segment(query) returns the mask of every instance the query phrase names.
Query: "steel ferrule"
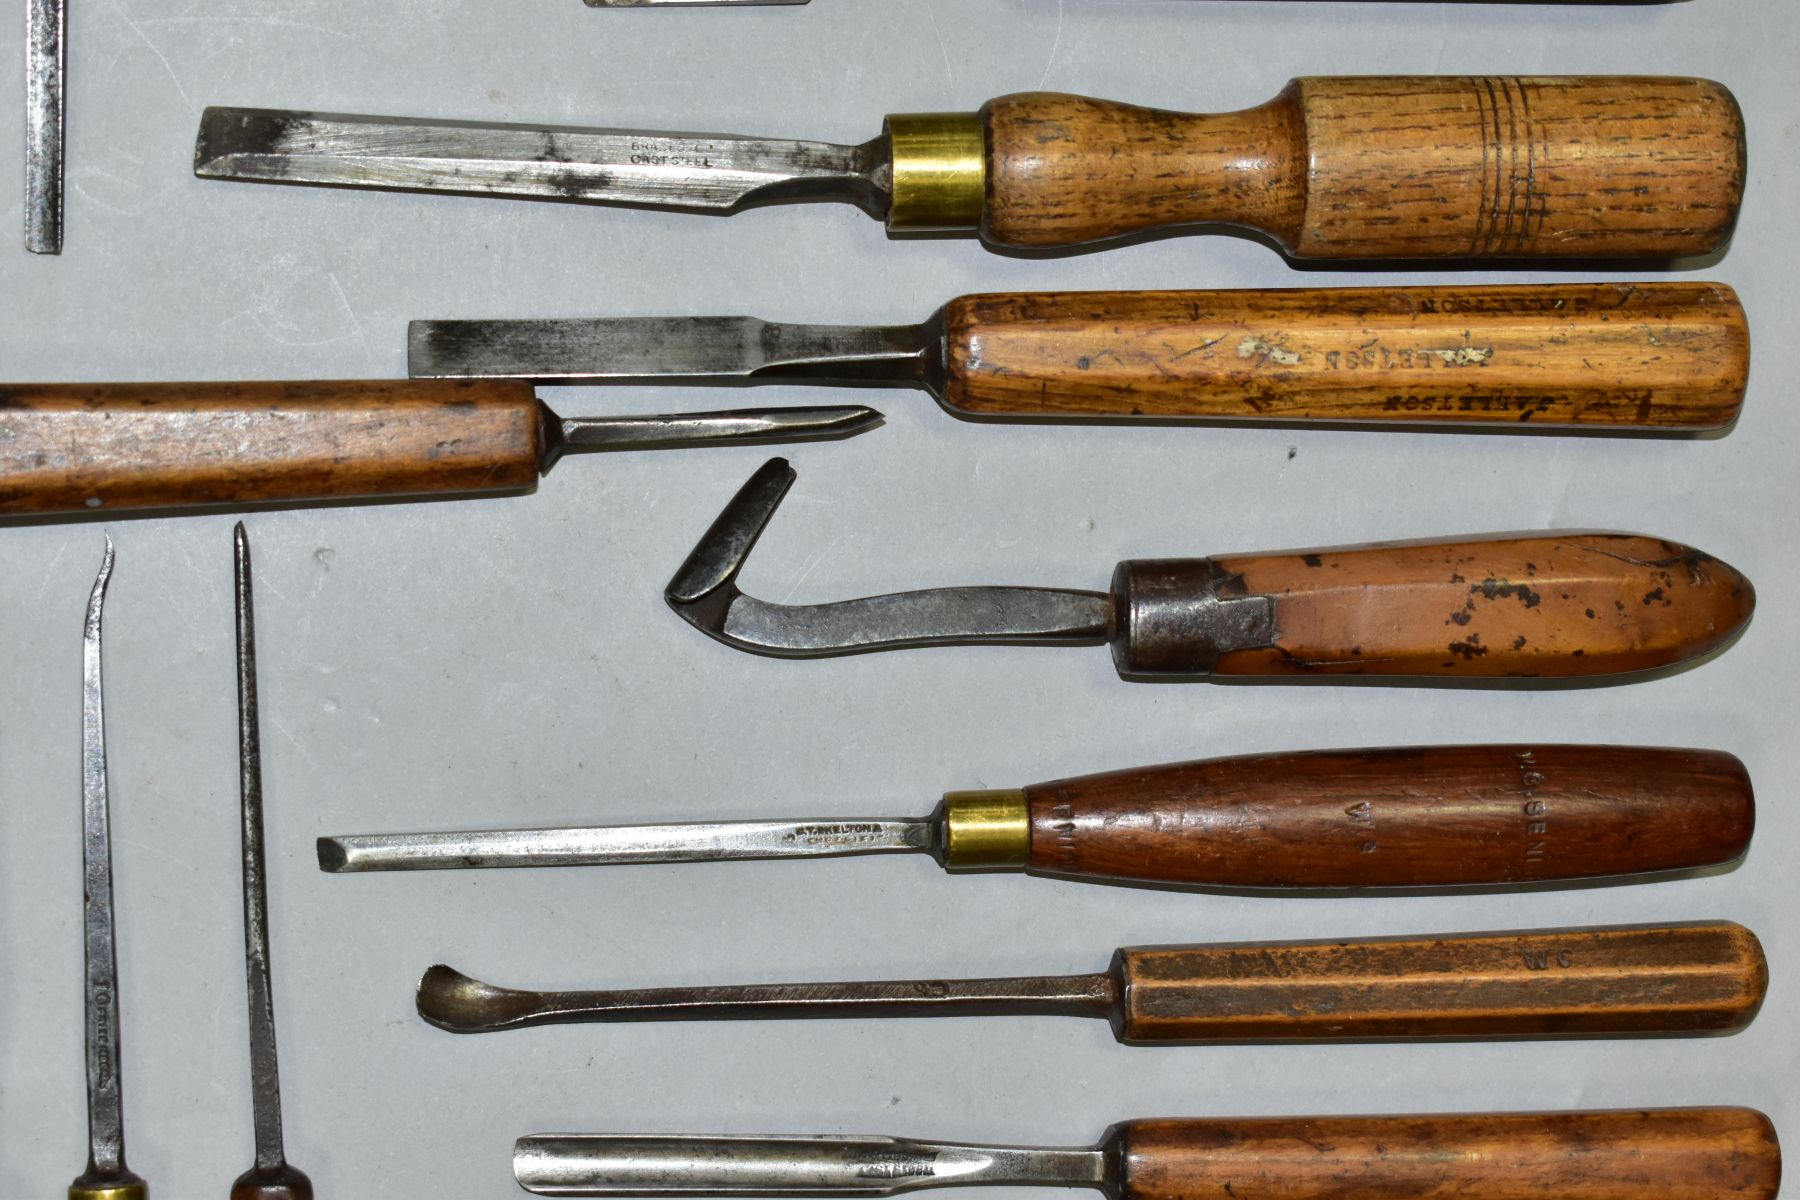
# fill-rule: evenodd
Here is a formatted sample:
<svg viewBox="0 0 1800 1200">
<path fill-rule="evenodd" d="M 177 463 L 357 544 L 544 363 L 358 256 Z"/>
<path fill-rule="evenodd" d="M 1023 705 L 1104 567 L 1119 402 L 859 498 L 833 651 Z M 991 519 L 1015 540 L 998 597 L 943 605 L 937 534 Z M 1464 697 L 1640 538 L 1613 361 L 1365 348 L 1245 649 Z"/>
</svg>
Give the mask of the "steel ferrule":
<svg viewBox="0 0 1800 1200">
<path fill-rule="evenodd" d="M 887 118 L 886 132 L 891 148 L 891 200 L 886 224 L 890 231 L 970 230 L 979 227 L 985 203 L 986 163 L 984 123 L 978 113 L 893 114 Z"/>
</svg>

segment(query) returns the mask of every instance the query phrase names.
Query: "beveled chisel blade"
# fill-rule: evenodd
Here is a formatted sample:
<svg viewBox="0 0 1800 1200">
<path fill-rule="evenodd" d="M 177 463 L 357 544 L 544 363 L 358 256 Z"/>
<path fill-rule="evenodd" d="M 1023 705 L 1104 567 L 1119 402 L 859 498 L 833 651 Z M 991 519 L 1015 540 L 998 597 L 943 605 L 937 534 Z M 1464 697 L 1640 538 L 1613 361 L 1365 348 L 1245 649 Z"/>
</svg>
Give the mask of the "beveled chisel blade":
<svg viewBox="0 0 1800 1200">
<path fill-rule="evenodd" d="M 195 174 L 203 178 L 473 194 L 616 204 L 723 213 L 759 201 L 816 199 L 852 202 L 878 215 L 886 212 L 886 165 L 879 140 L 859 146 L 738 136 L 380 117 L 249 108 L 211 107 L 203 112 L 195 150 Z"/>
</svg>

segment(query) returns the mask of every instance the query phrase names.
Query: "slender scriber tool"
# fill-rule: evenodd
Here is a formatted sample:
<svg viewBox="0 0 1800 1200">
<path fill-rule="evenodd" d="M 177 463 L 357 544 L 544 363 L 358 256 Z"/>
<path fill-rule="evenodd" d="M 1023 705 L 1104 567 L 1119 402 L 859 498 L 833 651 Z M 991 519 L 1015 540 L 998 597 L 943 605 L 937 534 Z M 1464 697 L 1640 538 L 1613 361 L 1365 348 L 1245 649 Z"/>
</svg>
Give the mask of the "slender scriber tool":
<svg viewBox="0 0 1800 1200">
<path fill-rule="evenodd" d="M 65 140 L 66 0 L 26 0 L 26 81 L 24 241 L 28 251 L 50 255 L 61 254 L 63 241 Z"/>
<path fill-rule="evenodd" d="M 409 330 L 409 375 L 436 378 L 527 378 L 541 381 L 751 384 L 882 384 L 923 387 L 954 414 L 985 418 L 1148 418 L 1556 429 L 1696 430 L 1721 428 L 1736 419 L 1750 362 L 1743 306 L 1724 284 L 1677 282 L 1128 292 L 986 294 L 958 297 L 919 325 L 874 327 L 788 324 L 738 317 L 414 321 Z"/>
<path fill-rule="evenodd" d="M 561 418 L 551 411 L 524 381 L 383 381 L 0 385 L 0 516 L 92 513 L 96 510 L 135 510 L 527 492 L 566 453 L 806 440 L 852 436 L 880 422 L 881 414 L 863 406 L 758 409 L 652 416 Z"/>
<path fill-rule="evenodd" d="M 1109 592 L 1019 587 L 945 587 L 806 606 L 770 603 L 740 591 L 737 576 L 796 475 L 779 457 L 757 471 L 723 510 L 664 591 L 667 602 L 683 619 L 728 646 L 775 657 L 808 658 L 907 647 L 970 643 L 1110 645 L 1121 676 L 1367 676 L 1486 680 L 1498 677 L 1579 679 L 1634 673 L 1680 664 L 1723 646 L 1748 622 L 1755 604 L 1754 589 L 1737 570 L 1691 547 L 1632 533 L 1509 534 L 1194 559 L 1131 560 L 1117 565 Z"/>
<path fill-rule="evenodd" d="M 1748 775 L 1735 757 L 1714 751 L 1593 746 L 1488 745 L 1254 755 L 1111 772 L 1015 789 L 951 792 L 927 818 L 728 822 L 320 838 L 321 869 L 332 872 L 696 862 L 924 852 L 951 871 L 1016 870 L 1078 880 L 1244 888 L 1456 887 L 1532 883 L 1696 869 L 1739 858 L 1752 837 L 1754 804 Z"/>
<path fill-rule="evenodd" d="M 1217 1193 L 1240 1200 L 1519 1200 L 1540 1195 L 1569 1200 L 1773 1200 L 1779 1186 L 1782 1158 L 1773 1125 L 1764 1114 L 1744 1107 L 1618 1111 L 1132 1120 L 1111 1127 L 1096 1146 L 1081 1148 L 990 1146 L 853 1135 L 750 1137 L 546 1134 L 520 1138 L 514 1148 L 514 1176 L 525 1190 L 548 1196 L 882 1197 L 924 1188 L 999 1185 L 1097 1189 L 1111 1200 L 1185 1200 Z"/>
<path fill-rule="evenodd" d="M 239 522 L 234 532 L 242 845 L 246 965 L 256 1163 L 233 1183 L 230 1200 L 311 1200 L 313 1191 L 309 1178 L 285 1160 L 268 938 L 267 881 L 263 831 L 263 802 L 250 547 L 244 526 Z"/>
<path fill-rule="evenodd" d="M 114 914 L 102 668 L 102 613 L 115 559 L 113 543 L 108 536 L 103 561 L 87 606 L 83 640 L 83 737 L 82 741 L 86 1072 L 88 1089 L 89 1156 L 87 1168 L 68 1188 L 68 1200 L 146 1200 L 149 1186 L 126 1166 L 122 1107 L 120 1009 Z"/>
<path fill-rule="evenodd" d="M 1260 108 L 1197 116 L 1056 93 L 1024 93 L 993 100 L 978 112 L 894 115 L 879 136 L 858 145 L 710 134 L 443 121 L 250 108 L 208 108 L 201 117 L 194 171 L 205 178 L 594 202 L 720 214 L 762 203 L 827 200 L 856 204 L 896 233 L 972 231 L 997 248 L 1056 249 L 1195 225 L 1233 224 L 1256 231 L 1295 259 L 1675 258 L 1713 252 L 1729 238 L 1744 186 L 1743 120 L 1731 93 L 1712 81 L 1672 77 L 1363 76 L 1301 78 Z"/>
<path fill-rule="evenodd" d="M 1738 924 L 1714 922 L 1326 941 L 1132 948 L 1118 950 L 1107 972 L 1076 976 L 816 983 L 552 992 L 496 988 L 440 964 L 425 973 L 417 993 L 418 1012 L 430 1024 L 454 1033 L 480 1033 L 558 1023 L 693 1020 L 1042 1015 L 1105 1018 L 1124 1044 L 1467 1039 L 1721 1032 L 1748 1024 L 1767 990 L 1767 965 L 1755 936 Z"/>
</svg>

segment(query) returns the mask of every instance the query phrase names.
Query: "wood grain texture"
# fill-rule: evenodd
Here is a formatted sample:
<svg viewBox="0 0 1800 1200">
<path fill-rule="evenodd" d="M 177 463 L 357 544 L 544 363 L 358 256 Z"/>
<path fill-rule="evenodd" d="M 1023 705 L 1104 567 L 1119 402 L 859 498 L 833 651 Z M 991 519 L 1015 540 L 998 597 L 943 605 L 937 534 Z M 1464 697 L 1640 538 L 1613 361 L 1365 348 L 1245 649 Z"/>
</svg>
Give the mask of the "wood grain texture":
<svg viewBox="0 0 1800 1200">
<path fill-rule="evenodd" d="M 1778 1193 L 1782 1161 L 1773 1125 L 1762 1113 L 1741 1107 L 1643 1110 L 1373 1117 L 1293 1117 L 1210 1120 L 1144 1120 L 1121 1123 L 1107 1134 L 1121 1171 L 1121 1200 L 1191 1200 L 1218 1195 L 1234 1200 L 1627 1200 L 1771 1200 Z"/>
<path fill-rule="evenodd" d="M 1274 598 L 1275 645 L 1226 653 L 1212 669 L 1220 675 L 1336 674 L 1429 677 L 1567 677 L 1647 670 L 1674 664 L 1716 649 L 1739 631 L 1753 612 L 1755 597 L 1750 581 L 1730 566 L 1690 547 L 1636 534 L 1571 533 L 1554 535 L 1511 535 L 1470 541 L 1397 543 L 1215 560 L 1232 581 L 1225 591 Z"/>
<path fill-rule="evenodd" d="M 1754 802 L 1748 773 L 1734 756 L 1716 751 L 1625 747 L 1486 745 L 1255 755 L 1105 773 L 1028 787 L 1031 871 L 1064 876 L 1233 887 L 1392 887 L 1518 883 L 1688 869 L 1734 860 L 1746 852 L 1754 827 Z"/>
<path fill-rule="evenodd" d="M 1734 1030 L 1749 1022 L 1765 994 L 1769 975 L 1761 947 L 1749 929 L 1721 922 L 1336 941 L 1122 949 L 1111 968 L 1123 987 L 1114 1029 L 1122 1041 L 1137 1043 L 1585 1036 Z"/>
<path fill-rule="evenodd" d="M 514 381 L 399 381 L 13 385 L 0 388 L 0 515 L 56 514 L 202 506 L 512 491 L 533 487 L 537 478 L 543 411 L 529 385 Z"/>
<path fill-rule="evenodd" d="M 1213 420 L 1298 421 L 1686 430 L 1721 428 L 1737 418 L 1749 370 L 1749 336 L 1742 306 L 1731 289 L 1719 283 L 1681 283 L 1321 288 L 1264 290 L 991 294 L 961 297 L 945 308 L 947 381 L 942 401 L 953 410 L 985 416 L 1204 418 Z"/>
<path fill-rule="evenodd" d="M 1025 248 L 1073 245 L 1183 224 L 1222 222 L 1262 230 L 1296 258 L 1403 258 L 1674 257 L 1709 253 L 1725 243 L 1735 221 L 1745 179 L 1743 119 L 1729 91 L 1712 81 L 1659 77 L 1368 77 L 1303 77 L 1259 108 L 1224 114 L 1182 114 L 1051 93 L 1028 93 L 999 98 L 983 108 L 990 158 L 982 235 L 995 244 Z"/>
</svg>

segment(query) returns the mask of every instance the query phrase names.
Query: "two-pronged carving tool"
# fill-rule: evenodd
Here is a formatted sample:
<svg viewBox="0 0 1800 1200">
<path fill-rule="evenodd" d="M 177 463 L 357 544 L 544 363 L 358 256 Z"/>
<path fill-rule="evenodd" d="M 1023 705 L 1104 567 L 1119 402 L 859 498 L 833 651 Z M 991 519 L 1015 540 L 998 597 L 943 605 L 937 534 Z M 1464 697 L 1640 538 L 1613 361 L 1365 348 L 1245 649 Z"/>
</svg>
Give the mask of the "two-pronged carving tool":
<svg viewBox="0 0 1800 1200">
<path fill-rule="evenodd" d="M 403 381 L 0 385 L 0 515 L 74 514 L 82 512 L 530 491 L 564 453 L 841 437 L 861 432 L 879 421 L 881 414 L 862 406 L 773 409 L 637 417 L 559 418 L 521 381 L 444 382 Z"/>
<path fill-rule="evenodd" d="M 251 563 L 247 534 L 241 522 L 234 531 L 242 844 L 246 963 L 255 1146 L 255 1164 L 234 1182 L 230 1200 L 312 1200 L 313 1190 L 309 1178 L 285 1160 L 268 938 L 267 881 L 263 832 L 263 805 Z"/>
<path fill-rule="evenodd" d="M 52 255 L 61 254 L 63 239 L 65 143 L 66 0 L 26 0 L 26 80 L 24 241 L 28 251 Z"/>
<path fill-rule="evenodd" d="M 119 985 L 115 933 L 102 670 L 102 619 L 104 602 L 115 560 L 113 544 L 108 537 L 103 562 L 91 592 L 84 623 L 82 737 L 84 887 L 85 1033 L 88 1100 L 89 1152 L 87 1169 L 68 1187 L 68 1200 L 146 1200 L 148 1185 L 126 1166 L 123 1121 Z"/>
<path fill-rule="evenodd" d="M 1133 1120 L 1114 1125 L 1093 1147 L 1053 1148 L 972 1145 L 875 1136 L 728 1137 L 639 1135 L 535 1135 L 516 1141 L 514 1175 L 525 1190 L 551 1196 L 881 1197 L 924 1188 L 998 1185 L 1096 1189 L 1112 1200 L 1188 1200 L 1217 1193 L 1238 1200 L 1534 1200 L 1773 1200 L 1779 1186 L 1782 1158 L 1773 1125 L 1762 1113 L 1741 1107 L 1619 1111 L 1388 1116 Z"/>
<path fill-rule="evenodd" d="M 1739 412 L 1748 369 L 1749 341 L 1743 311 L 1731 289 L 1710 282 L 1518 286 L 1313 288 L 1272 290 L 994 294 L 959 297 L 919 325 L 879 327 L 796 325 L 739 317 L 415 321 L 409 335 L 409 373 L 416 377 L 743 384 L 889 384 L 922 386 L 954 413 L 980 417 L 1152 418 L 1549 428 L 1694 430 L 1723 427 Z"/>
<path fill-rule="evenodd" d="M 1235 113 L 1195 116 L 1048 92 L 995 99 L 976 113 L 895 115 L 872 141 L 853 145 L 719 135 L 418 120 L 262 109 L 210 108 L 203 114 L 195 152 L 195 173 L 211 178 L 585 201 L 717 213 L 768 201 L 835 200 L 858 205 L 894 232 L 971 231 L 998 247 L 1066 247 L 1190 225 L 1226 223 L 1257 230 L 1293 257 L 1339 259 L 1668 258 L 1712 252 L 1728 239 L 1744 186 L 1743 119 L 1729 91 L 1712 81 L 1667 77 L 1366 76 L 1298 78 L 1269 104 Z"/>
<path fill-rule="evenodd" d="M 1515 534 L 1198 559 L 1135 560 L 1118 564 L 1109 592 L 1013 587 L 939 588 L 812 605 L 775 604 L 744 594 L 736 584 L 746 559 L 796 476 L 779 457 L 756 472 L 721 513 L 664 591 L 670 607 L 695 627 L 734 648 L 781 657 L 819 657 L 902 647 L 967 643 L 1110 645 L 1122 676 L 1367 676 L 1466 679 L 1609 676 L 1679 664 L 1721 646 L 1746 624 L 1754 607 L 1754 588 L 1737 570 L 1695 549 L 1655 538 L 1623 533 Z"/>
<path fill-rule="evenodd" d="M 1326 888 L 1502 885 L 1695 869 L 1740 858 L 1750 841 L 1754 807 L 1748 775 L 1733 756 L 1712 751 L 1586 746 L 1494 745 L 1257 755 L 1119 771 L 1008 790 L 949 793 L 933 816 L 913 819 L 769 821 L 320 838 L 320 867 L 331 872 L 691 862 L 924 852 L 952 871 L 1020 870 L 1063 878 L 1205 887 Z"/>
<path fill-rule="evenodd" d="M 1696 1033 L 1739 1029 L 1751 1020 L 1767 988 L 1767 965 L 1755 935 L 1739 925 L 1719 922 L 1326 941 L 1121 949 L 1106 972 L 1079 976 L 695 987 L 573 992 L 524 991 L 491 986 L 442 965 L 431 968 L 420 982 L 416 1005 L 425 1021 L 454 1033 L 477 1033 L 561 1023 L 776 1018 L 1022 1015 L 1077 1016 L 1109 1020 L 1117 1040 L 1127 1044 L 1397 1039 L 1418 1040 Z"/>
</svg>

